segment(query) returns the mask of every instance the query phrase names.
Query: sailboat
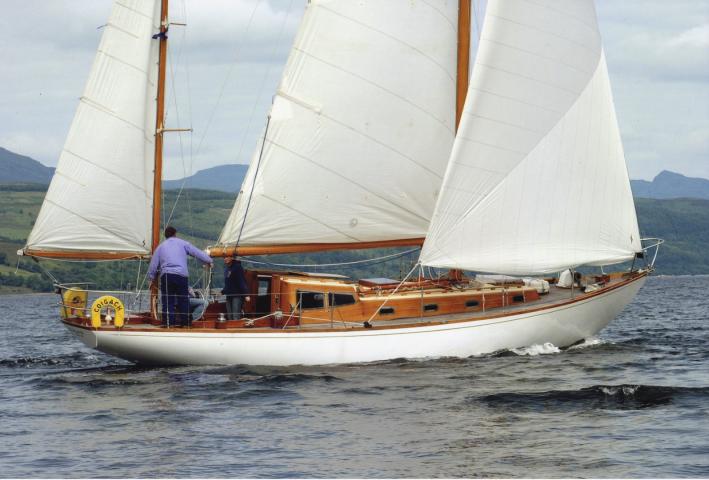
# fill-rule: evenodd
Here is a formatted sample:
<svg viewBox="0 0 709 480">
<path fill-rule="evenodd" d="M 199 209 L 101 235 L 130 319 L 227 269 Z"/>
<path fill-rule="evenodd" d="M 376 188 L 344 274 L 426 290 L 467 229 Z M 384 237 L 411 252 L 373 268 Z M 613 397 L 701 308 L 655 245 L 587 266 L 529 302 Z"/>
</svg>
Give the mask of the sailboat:
<svg viewBox="0 0 709 480">
<path fill-rule="evenodd" d="M 226 321 L 223 298 L 210 296 L 206 310 L 188 329 L 160 328 L 154 294 L 150 309 L 131 306 L 127 294 L 92 292 L 86 286 L 57 284 L 63 324 L 89 347 L 140 364 L 194 364 L 310 365 L 381 361 L 398 358 L 465 357 L 536 344 L 573 345 L 597 334 L 631 301 L 652 271 L 660 242 L 641 240 L 593 0 L 489 0 L 470 75 L 471 0 L 356 2 L 345 0 L 309 0 L 260 140 L 235 205 L 210 255 L 217 257 L 409 246 L 422 247 L 417 264 L 404 279 L 373 278 L 354 280 L 339 276 L 292 271 L 248 270 L 247 280 L 253 301 L 246 304 L 242 318 Z M 124 260 L 148 258 L 160 241 L 160 196 L 164 126 L 165 70 L 169 23 L 167 0 L 116 0 L 52 183 L 22 255 L 63 260 Z M 626 262 L 633 265 L 608 273 L 604 268 Z M 427 276 L 431 267 L 447 273 Z"/>
</svg>

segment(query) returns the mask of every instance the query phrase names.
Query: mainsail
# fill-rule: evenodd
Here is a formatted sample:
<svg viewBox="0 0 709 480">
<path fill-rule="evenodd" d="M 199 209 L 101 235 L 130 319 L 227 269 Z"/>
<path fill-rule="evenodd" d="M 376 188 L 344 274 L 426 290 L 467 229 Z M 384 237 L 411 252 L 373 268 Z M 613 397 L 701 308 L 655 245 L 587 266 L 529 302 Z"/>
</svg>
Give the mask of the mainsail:
<svg viewBox="0 0 709 480">
<path fill-rule="evenodd" d="M 424 265 L 512 274 L 547 273 L 578 265 L 618 263 L 632 258 L 641 249 L 636 215 L 625 162 L 593 0 L 490 0 L 462 119 L 432 222 L 420 257 Z"/>
<path fill-rule="evenodd" d="M 321 243 L 354 243 L 423 238 L 427 230 L 454 138 L 456 81 L 457 2 L 434 0 L 419 2 L 400 0 L 368 2 L 314 0 L 309 3 L 274 101 L 265 135 L 257 149 L 238 198 L 217 244 L 221 247 Z"/>
<path fill-rule="evenodd" d="M 156 108 L 158 42 L 153 37 L 160 29 L 160 0 L 121 0 L 115 2 L 108 22 L 105 26 L 97 54 L 46 197 L 24 250 L 25 254 L 44 256 L 59 254 L 73 258 L 84 258 L 98 252 L 110 252 L 122 256 L 149 255 L 151 246 L 153 167 Z"/>
</svg>

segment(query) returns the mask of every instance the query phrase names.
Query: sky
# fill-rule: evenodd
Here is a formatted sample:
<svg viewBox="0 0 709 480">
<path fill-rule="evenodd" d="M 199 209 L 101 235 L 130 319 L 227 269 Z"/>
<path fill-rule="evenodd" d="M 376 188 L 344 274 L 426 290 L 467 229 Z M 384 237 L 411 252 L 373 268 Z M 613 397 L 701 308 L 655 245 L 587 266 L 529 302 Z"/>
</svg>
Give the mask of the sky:
<svg viewBox="0 0 709 480">
<path fill-rule="evenodd" d="M 170 66 L 168 80 L 167 128 L 193 128 L 193 133 L 170 133 L 166 141 L 165 179 L 180 178 L 205 168 L 230 163 L 249 163 L 307 0 L 171 0 L 171 22 L 187 23 L 187 27 L 173 26 L 170 33 Z M 597 0 L 597 9 L 630 176 L 635 179 L 651 179 L 660 171 L 669 170 L 695 177 L 709 178 L 709 0 Z M 111 7 L 112 0 L 2 0 L 3 14 L 0 18 L 0 137 L 0 147 L 34 158 L 47 165 L 55 167 L 91 65 Z"/>
</svg>

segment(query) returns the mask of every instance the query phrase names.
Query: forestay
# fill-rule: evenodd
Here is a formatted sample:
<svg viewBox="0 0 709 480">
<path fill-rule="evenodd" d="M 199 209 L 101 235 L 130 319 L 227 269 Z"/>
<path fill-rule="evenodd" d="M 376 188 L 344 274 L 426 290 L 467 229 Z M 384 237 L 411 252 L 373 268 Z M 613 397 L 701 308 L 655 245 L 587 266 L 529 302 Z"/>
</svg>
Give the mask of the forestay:
<svg viewBox="0 0 709 480">
<path fill-rule="evenodd" d="M 347 0 L 314 0 L 309 3 L 274 100 L 263 145 L 259 145 L 231 215 L 219 239 L 219 245 L 269 245 L 317 243 L 348 243 L 424 237 L 454 139 L 457 14 L 457 2 L 438 0 L 415 2 L 405 0 L 358 2 Z"/>
<path fill-rule="evenodd" d="M 637 223 L 593 0 L 490 0 L 464 112 L 432 223 L 420 259 L 426 265 L 510 274 L 547 273 L 582 264 L 610 264 L 625 261 L 641 250 Z"/>
<path fill-rule="evenodd" d="M 121 0 L 114 3 L 109 22 L 105 25 L 98 51 L 45 200 L 25 248 L 25 253 L 60 252 L 75 252 L 79 259 L 87 252 L 113 252 L 142 255 L 150 253 L 152 196 L 157 79 L 158 41 L 151 38 L 159 30 L 160 2 L 155 0 Z"/>
</svg>

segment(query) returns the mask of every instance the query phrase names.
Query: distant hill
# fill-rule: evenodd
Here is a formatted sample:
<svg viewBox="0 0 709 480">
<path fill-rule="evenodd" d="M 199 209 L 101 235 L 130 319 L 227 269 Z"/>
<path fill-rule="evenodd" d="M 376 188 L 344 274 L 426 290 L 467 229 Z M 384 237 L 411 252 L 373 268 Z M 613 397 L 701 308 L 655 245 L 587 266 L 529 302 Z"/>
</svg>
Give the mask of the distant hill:
<svg viewBox="0 0 709 480">
<path fill-rule="evenodd" d="M 642 198 L 668 199 L 675 198 L 690 198 L 709 199 L 709 180 L 701 178 L 693 178 L 669 171 L 662 171 L 650 182 L 642 180 L 631 180 L 631 185 L 634 196 Z"/>
<path fill-rule="evenodd" d="M 630 180 L 634 197 L 659 199 L 688 198 L 709 199 L 709 180 L 701 178 L 694 178 L 668 171 L 662 171 L 652 181 L 638 180 Z M 41 184 L 46 185 L 50 182 L 55 169 L 48 167 L 29 157 L 20 155 L 0 147 L 0 184 L 20 183 L 25 184 Z M 239 191 L 249 166 L 238 164 L 231 164 L 214 167 L 201 170 L 186 178 L 184 188 L 209 190 L 230 193 L 235 193 Z M 181 189 L 184 179 L 163 181 L 163 188 L 167 190 Z"/>
<path fill-rule="evenodd" d="M 36 184 L 49 185 L 55 169 L 44 165 L 29 157 L 20 155 L 0 147 L 0 184 Z M 231 193 L 239 191 L 247 170 L 247 165 L 234 164 L 236 165 L 224 165 L 201 170 L 186 179 L 185 188 L 192 189 L 201 189 Z M 163 188 L 168 190 L 173 189 L 179 189 L 182 185 L 183 179 L 177 180 L 167 180 L 163 182 Z"/>
<path fill-rule="evenodd" d="M 185 188 L 212 190 L 230 193 L 234 193 L 239 191 L 248 168 L 247 165 L 234 164 L 232 165 L 224 165 L 201 170 L 191 176 L 186 178 Z M 169 180 L 163 181 L 163 188 L 167 190 L 174 189 L 178 189 L 182 186 L 184 178 L 179 180 Z"/>
<path fill-rule="evenodd" d="M 709 251 L 706 247 L 706 242 L 709 237 L 709 200 L 691 198 L 669 199 L 656 199 L 636 198 L 636 207 L 640 230 L 642 236 L 663 238 L 666 242 L 660 249 L 656 265 L 658 273 L 674 275 L 683 274 L 709 274 Z"/>
<path fill-rule="evenodd" d="M 20 155 L 0 147 L 0 183 L 34 183 L 48 185 L 54 173 L 54 168 L 50 168 L 31 158 L 26 156 Z"/>
</svg>

